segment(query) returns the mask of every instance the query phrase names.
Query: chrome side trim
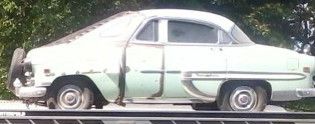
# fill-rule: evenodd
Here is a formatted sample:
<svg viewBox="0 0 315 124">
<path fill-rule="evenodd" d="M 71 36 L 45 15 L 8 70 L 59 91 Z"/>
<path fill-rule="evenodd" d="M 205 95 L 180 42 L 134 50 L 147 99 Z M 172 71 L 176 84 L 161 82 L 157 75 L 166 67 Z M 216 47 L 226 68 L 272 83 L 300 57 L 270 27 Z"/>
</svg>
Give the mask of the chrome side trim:
<svg viewBox="0 0 315 124">
<path fill-rule="evenodd" d="M 168 71 L 160 70 L 142 70 L 139 72 L 144 73 L 172 73 L 177 74 L 181 73 L 181 71 L 173 70 Z"/>
<path fill-rule="evenodd" d="M 157 73 L 164 73 L 164 70 L 142 70 L 139 72 L 144 73 L 150 74 L 151 72 L 151 74 L 154 73 L 152 74 Z"/>
<path fill-rule="evenodd" d="M 127 103 L 136 103 L 140 104 L 144 103 L 149 104 L 179 104 L 196 103 L 207 103 L 209 102 L 205 101 L 195 98 L 127 98 L 122 102 Z M 111 100 L 110 102 L 112 102 Z"/>
<path fill-rule="evenodd" d="M 240 80 L 245 80 L 243 79 L 250 80 L 254 80 L 252 79 L 259 80 L 301 80 L 306 78 L 306 75 L 301 73 L 297 73 L 277 72 L 260 72 L 232 71 L 226 71 L 228 72 L 222 71 L 189 71 L 171 70 L 142 70 L 141 73 L 169 73 L 176 74 L 183 73 L 187 75 L 192 75 L 188 77 L 187 76 L 183 76 L 184 80 L 217 80 L 221 79 Z"/>
<path fill-rule="evenodd" d="M 81 74 L 94 74 L 101 73 L 103 72 L 97 71 L 90 71 L 88 72 L 81 72 Z M 79 72 L 78 74 L 80 74 Z"/>
<path fill-rule="evenodd" d="M 297 73 L 269 72 L 250 72 L 234 71 L 230 71 L 226 72 L 222 71 L 186 71 L 182 73 L 184 74 L 182 75 L 190 75 L 188 76 L 183 76 L 183 80 L 215 80 L 222 79 L 232 80 L 255 80 L 259 79 L 264 80 L 301 80 L 306 78 L 306 75 L 305 75 L 301 73 Z"/>
</svg>

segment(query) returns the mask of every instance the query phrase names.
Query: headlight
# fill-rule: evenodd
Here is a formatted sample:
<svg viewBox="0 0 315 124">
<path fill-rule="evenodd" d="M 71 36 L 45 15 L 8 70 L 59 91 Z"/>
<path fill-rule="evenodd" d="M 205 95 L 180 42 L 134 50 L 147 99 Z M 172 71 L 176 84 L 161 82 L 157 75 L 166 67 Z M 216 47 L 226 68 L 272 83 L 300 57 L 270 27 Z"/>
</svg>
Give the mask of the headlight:
<svg viewBox="0 0 315 124">
<path fill-rule="evenodd" d="M 310 44 L 305 44 L 303 48 L 303 53 L 306 54 L 310 55 L 311 49 L 311 48 Z"/>
</svg>

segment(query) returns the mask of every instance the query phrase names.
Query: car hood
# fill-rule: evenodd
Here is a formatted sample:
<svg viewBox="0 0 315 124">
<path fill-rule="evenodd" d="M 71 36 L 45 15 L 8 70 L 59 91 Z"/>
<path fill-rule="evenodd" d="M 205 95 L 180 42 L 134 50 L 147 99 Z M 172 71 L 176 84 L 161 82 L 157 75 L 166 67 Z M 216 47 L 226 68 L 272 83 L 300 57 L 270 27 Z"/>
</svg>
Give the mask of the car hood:
<svg viewBox="0 0 315 124">
<path fill-rule="evenodd" d="M 72 53 L 69 52 L 73 51 L 71 45 L 65 44 L 58 44 L 60 45 L 56 45 L 47 47 L 41 47 L 30 50 L 27 55 L 26 58 L 27 61 L 31 61 L 34 64 L 45 62 L 48 62 L 52 60 L 50 59 L 55 59 L 59 58 L 60 59 L 63 57 L 61 56 L 66 56 Z"/>
<path fill-rule="evenodd" d="M 110 57 L 117 56 L 121 56 L 125 42 L 121 41 L 122 42 L 114 43 L 110 42 L 102 43 L 96 43 L 90 44 L 92 43 L 80 44 L 73 43 L 65 44 L 61 44 L 47 47 L 41 47 L 30 50 L 27 55 L 26 60 L 31 62 L 33 64 L 42 64 L 49 65 L 53 64 L 54 65 L 64 63 L 75 63 L 84 62 L 99 61 L 103 59 L 104 58 Z"/>
</svg>

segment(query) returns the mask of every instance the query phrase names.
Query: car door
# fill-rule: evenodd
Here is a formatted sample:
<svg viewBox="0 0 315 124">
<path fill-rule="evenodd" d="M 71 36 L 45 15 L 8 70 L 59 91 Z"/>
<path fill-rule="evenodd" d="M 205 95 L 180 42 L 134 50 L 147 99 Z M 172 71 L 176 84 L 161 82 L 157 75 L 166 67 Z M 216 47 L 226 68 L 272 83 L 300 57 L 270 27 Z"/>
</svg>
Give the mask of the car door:
<svg viewBox="0 0 315 124">
<path fill-rule="evenodd" d="M 163 81 L 162 76 L 162 64 L 163 60 L 162 57 L 163 49 L 163 45 L 159 41 L 159 20 L 153 20 L 146 23 L 136 32 L 134 37 L 130 40 L 126 48 L 126 81 L 125 94 L 126 98 L 132 98 L 139 97 L 146 98 L 157 97 L 154 95 L 160 91 L 160 85 L 161 81 Z"/>
<path fill-rule="evenodd" d="M 172 98 L 193 98 L 200 97 L 207 98 L 211 96 L 216 95 L 220 84 L 225 80 L 226 72 L 226 58 L 221 50 L 223 50 L 218 43 L 219 38 L 218 36 L 220 29 L 214 26 L 196 21 L 184 20 L 168 20 L 167 32 L 168 36 L 166 45 L 165 46 L 165 91 L 163 97 Z M 183 82 L 186 78 L 190 78 L 192 83 L 193 88 L 184 86 Z"/>
</svg>

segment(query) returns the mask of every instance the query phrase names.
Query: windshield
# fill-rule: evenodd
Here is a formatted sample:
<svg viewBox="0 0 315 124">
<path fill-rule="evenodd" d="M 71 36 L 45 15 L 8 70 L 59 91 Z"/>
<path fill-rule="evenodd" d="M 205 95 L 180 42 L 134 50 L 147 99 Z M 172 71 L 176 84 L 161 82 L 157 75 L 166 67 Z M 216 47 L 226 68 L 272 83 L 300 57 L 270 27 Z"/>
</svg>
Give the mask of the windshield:
<svg viewBox="0 0 315 124">
<path fill-rule="evenodd" d="M 236 39 L 239 44 L 252 44 L 255 42 L 252 42 L 250 38 L 237 26 L 235 25 L 232 29 L 231 33 L 234 38 Z"/>
</svg>

